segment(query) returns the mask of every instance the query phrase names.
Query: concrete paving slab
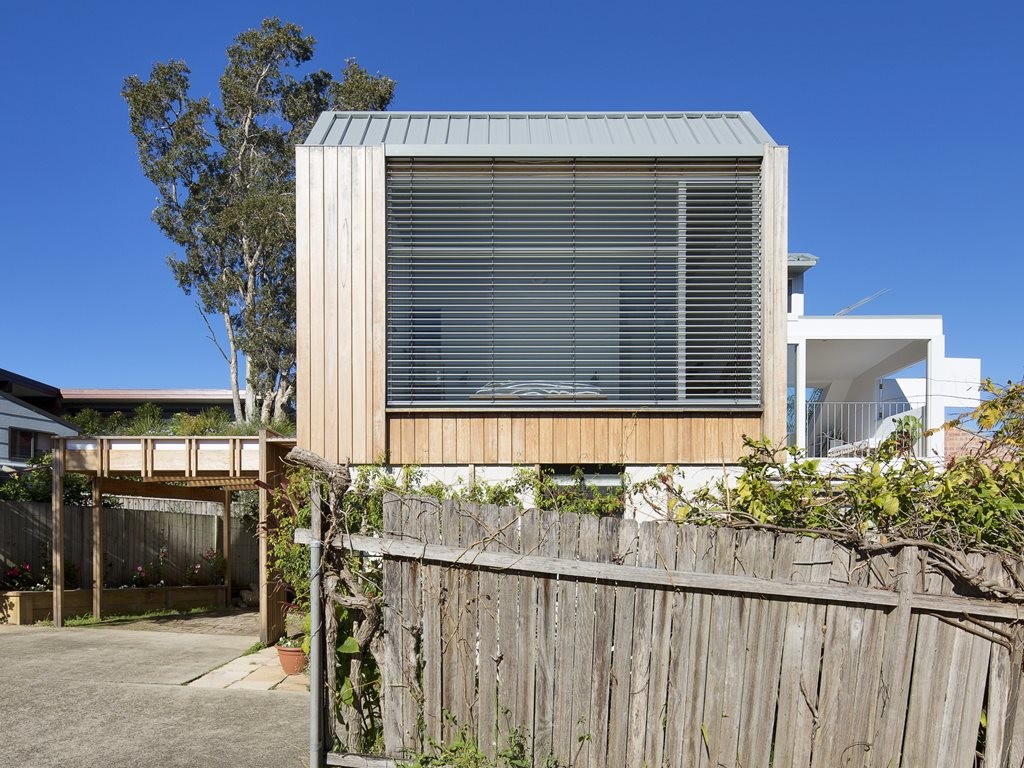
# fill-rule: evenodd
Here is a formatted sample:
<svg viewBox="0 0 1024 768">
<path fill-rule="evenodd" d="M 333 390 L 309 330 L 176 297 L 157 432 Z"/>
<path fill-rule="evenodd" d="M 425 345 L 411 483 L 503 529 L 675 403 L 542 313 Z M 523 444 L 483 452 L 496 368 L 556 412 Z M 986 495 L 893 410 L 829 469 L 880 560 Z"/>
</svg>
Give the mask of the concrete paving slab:
<svg viewBox="0 0 1024 768">
<path fill-rule="evenodd" d="M 243 679 L 235 682 L 228 686 L 228 690 L 239 690 L 237 689 L 271 691 L 286 678 L 283 674 L 271 676 L 264 674 L 255 673 Z"/>
<path fill-rule="evenodd" d="M 306 765 L 308 698 L 291 691 L 216 690 L 183 685 L 235 658 L 252 644 L 253 637 L 133 629 L 13 627 L 0 626 L 0 663 L 6 672 L 0 704 L 0 721 L 5 735 L 1 763 L 26 768 L 113 768 L 143 766 L 194 768 L 198 766 L 244 766 L 248 768 L 283 768 Z"/>
<path fill-rule="evenodd" d="M 253 671 L 244 678 L 233 685 L 238 686 L 245 684 L 249 686 L 257 686 L 265 683 L 265 689 L 269 690 L 284 680 L 286 676 L 282 669 L 277 665 L 272 666 L 263 666 L 259 667 Z"/>
<path fill-rule="evenodd" d="M 309 682 L 307 681 L 303 683 L 299 682 L 293 683 L 290 678 L 286 678 L 285 681 L 274 688 L 275 691 L 293 691 L 297 693 L 302 693 L 309 694 Z"/>
<path fill-rule="evenodd" d="M 224 689 L 244 678 L 244 675 L 227 673 L 221 673 L 218 671 L 214 671 L 203 676 L 189 683 L 188 687 L 211 689 Z"/>
</svg>

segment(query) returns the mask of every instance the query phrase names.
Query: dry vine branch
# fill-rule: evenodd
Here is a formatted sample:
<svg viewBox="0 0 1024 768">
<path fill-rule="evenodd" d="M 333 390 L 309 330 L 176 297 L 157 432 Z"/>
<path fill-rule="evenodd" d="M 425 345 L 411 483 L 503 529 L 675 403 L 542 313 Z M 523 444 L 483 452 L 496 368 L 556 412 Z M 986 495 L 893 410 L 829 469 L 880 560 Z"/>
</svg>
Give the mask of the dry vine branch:
<svg viewBox="0 0 1024 768">
<path fill-rule="evenodd" d="M 878 541 L 872 541 L 858 532 L 847 530 L 790 527 L 740 520 L 723 521 L 724 526 L 737 529 L 756 530 L 826 538 L 848 546 L 860 554 L 869 555 L 885 552 L 893 552 L 908 547 L 914 547 L 932 554 L 931 564 L 957 584 L 971 588 L 984 597 L 1000 601 L 1024 604 L 1024 589 L 1020 589 L 1020 581 L 1003 556 L 1003 569 L 1010 574 L 1017 588 L 1010 588 L 984 576 L 982 570 L 974 567 L 968 562 L 965 553 L 935 542 L 914 538 L 888 538 Z M 733 513 L 732 517 L 744 517 L 739 513 Z"/>
<path fill-rule="evenodd" d="M 335 464 L 310 451 L 296 447 L 288 453 L 285 461 L 312 469 L 322 477 L 327 489 L 322 539 L 326 542 L 320 565 L 324 598 L 330 603 L 325 609 L 325 640 L 329 650 L 326 677 L 330 718 L 336 737 L 352 752 L 361 751 L 368 724 L 367 694 L 362 685 L 363 666 L 368 652 L 375 658 L 383 680 L 391 679 L 397 670 L 388 669 L 388 656 L 383 651 L 382 597 L 371 582 L 350 564 L 349 554 L 330 545 L 342 534 L 350 533 L 342 502 L 352 484 L 348 464 Z M 350 656 L 348 677 L 352 687 L 351 703 L 342 702 L 339 713 L 337 670 L 333 660 L 338 641 L 337 607 L 358 612 L 360 618 L 353 621 L 352 628 L 358 651 Z"/>
</svg>

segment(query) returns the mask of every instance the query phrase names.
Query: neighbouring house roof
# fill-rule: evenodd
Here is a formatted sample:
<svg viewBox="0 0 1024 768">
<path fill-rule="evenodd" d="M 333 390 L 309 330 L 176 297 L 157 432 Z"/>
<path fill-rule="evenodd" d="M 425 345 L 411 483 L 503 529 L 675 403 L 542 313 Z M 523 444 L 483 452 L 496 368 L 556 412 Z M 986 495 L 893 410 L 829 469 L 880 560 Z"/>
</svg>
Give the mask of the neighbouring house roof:
<svg viewBox="0 0 1024 768">
<path fill-rule="evenodd" d="M 0 369 L 0 394 L 40 414 L 46 414 L 57 423 L 74 429 L 74 425 L 59 417 L 91 408 L 104 415 L 109 415 L 117 411 L 128 412 L 145 403 L 152 403 L 159 406 L 164 417 L 168 418 L 178 412 L 197 413 L 215 406 L 230 410 L 232 406 L 232 394 L 230 389 L 142 388 L 59 388 L 4 369 Z M 244 400 L 245 391 L 239 393 Z"/>
<path fill-rule="evenodd" d="M 798 274 L 806 271 L 816 265 L 819 259 L 817 256 L 807 253 L 790 253 L 788 256 L 788 271 L 792 274 Z"/>
<path fill-rule="evenodd" d="M 765 147 L 776 143 L 750 112 L 349 112 L 335 111 L 322 113 L 306 141 L 305 146 L 353 146 L 384 145 L 386 154 L 400 156 L 650 156 L 711 157 L 762 156 Z"/>
<path fill-rule="evenodd" d="M 32 396 L 55 397 L 59 396 L 59 389 L 55 387 L 5 369 L 0 369 L 0 392 L 5 392 L 21 396 Z"/>
<path fill-rule="evenodd" d="M 197 413 L 205 409 L 218 406 L 230 409 L 232 402 L 232 392 L 228 389 L 115 389 L 93 388 L 61 388 L 62 403 L 65 410 L 77 412 L 86 408 L 91 408 L 105 415 L 118 411 L 129 411 L 145 403 L 151 403 L 159 405 L 166 418 L 178 411 Z M 245 395 L 244 391 L 239 394 L 244 399 Z"/>
<path fill-rule="evenodd" d="M 231 401 L 232 395 L 230 389 L 141 389 L 63 388 L 59 391 L 66 402 L 91 401 L 129 401 L 150 402 L 182 401 L 213 402 Z M 239 394 L 244 398 L 244 390 Z"/>
<path fill-rule="evenodd" d="M 6 369 L 0 369 L 0 392 L 17 398 L 20 402 L 50 413 L 58 413 L 60 406 L 60 390 L 50 385 Z"/>
</svg>

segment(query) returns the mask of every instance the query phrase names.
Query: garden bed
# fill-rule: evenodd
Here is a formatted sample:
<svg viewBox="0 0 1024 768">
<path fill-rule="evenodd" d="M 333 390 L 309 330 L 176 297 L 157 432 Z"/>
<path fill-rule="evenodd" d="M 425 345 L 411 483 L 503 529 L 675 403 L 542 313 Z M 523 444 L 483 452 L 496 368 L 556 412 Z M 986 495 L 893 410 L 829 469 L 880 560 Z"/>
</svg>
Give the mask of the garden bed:
<svg viewBox="0 0 1024 768">
<path fill-rule="evenodd" d="M 128 614 L 170 609 L 186 610 L 194 608 L 226 605 L 225 586 L 180 586 L 116 589 L 103 589 L 103 613 L 108 614 Z M 52 617 L 53 593 L 48 591 L 13 591 L 0 593 L 0 623 L 6 618 L 6 623 L 14 625 L 29 625 Z M 77 616 L 92 614 L 92 588 L 83 589 L 63 590 L 64 616 Z"/>
</svg>

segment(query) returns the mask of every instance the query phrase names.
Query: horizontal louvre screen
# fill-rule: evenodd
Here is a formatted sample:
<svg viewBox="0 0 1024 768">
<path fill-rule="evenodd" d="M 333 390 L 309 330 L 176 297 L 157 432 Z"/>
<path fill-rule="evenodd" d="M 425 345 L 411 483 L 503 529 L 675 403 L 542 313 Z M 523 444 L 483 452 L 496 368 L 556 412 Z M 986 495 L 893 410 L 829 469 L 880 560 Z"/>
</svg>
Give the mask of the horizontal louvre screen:
<svg viewBox="0 0 1024 768">
<path fill-rule="evenodd" d="M 744 159 L 684 160 L 487 160 L 390 158 L 387 170 L 387 393 L 390 406 L 552 407 L 670 405 L 754 405 L 760 402 L 761 277 L 759 160 Z"/>
</svg>

